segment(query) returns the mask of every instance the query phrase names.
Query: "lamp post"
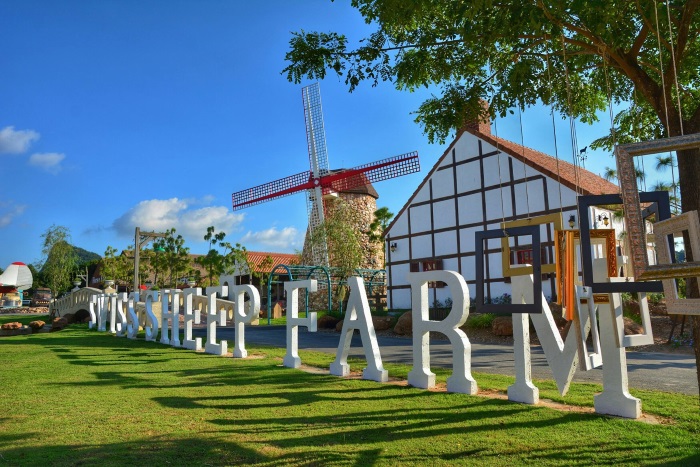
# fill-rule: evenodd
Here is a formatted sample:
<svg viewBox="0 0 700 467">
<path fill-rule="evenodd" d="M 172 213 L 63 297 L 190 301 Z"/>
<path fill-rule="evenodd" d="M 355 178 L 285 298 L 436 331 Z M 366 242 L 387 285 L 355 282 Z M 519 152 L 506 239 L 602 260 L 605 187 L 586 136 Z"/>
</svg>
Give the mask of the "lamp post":
<svg viewBox="0 0 700 467">
<path fill-rule="evenodd" d="M 86 265 L 85 270 L 85 274 L 76 274 L 76 278 L 78 279 L 82 279 L 85 283 L 85 287 L 88 287 L 89 285 L 88 278 L 89 280 L 88 272 L 88 268 Z M 75 284 L 77 288 L 80 284 Z"/>
<path fill-rule="evenodd" d="M 166 237 L 166 233 L 146 232 L 141 232 L 140 227 L 135 227 L 134 258 L 134 292 L 138 291 L 140 283 L 139 276 L 139 257 L 140 249 L 151 241 L 156 238 L 162 238 Z"/>
</svg>

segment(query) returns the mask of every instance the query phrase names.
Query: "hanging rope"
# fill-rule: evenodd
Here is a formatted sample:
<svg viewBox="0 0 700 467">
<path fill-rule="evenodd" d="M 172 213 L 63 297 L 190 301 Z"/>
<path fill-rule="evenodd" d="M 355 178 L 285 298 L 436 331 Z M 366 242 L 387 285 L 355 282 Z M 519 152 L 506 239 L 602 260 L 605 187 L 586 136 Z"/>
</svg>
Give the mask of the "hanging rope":
<svg viewBox="0 0 700 467">
<path fill-rule="evenodd" d="M 525 163 L 526 156 L 525 155 L 524 137 L 522 119 L 522 113 L 520 107 L 518 107 L 519 113 L 520 134 L 521 138 L 521 149 L 523 160 L 525 183 L 526 205 L 527 208 L 528 220 L 531 216 L 530 213 L 528 184 L 527 167 L 527 163 Z"/>
<path fill-rule="evenodd" d="M 673 37 L 671 19 L 670 14 L 670 10 L 668 0 L 666 0 L 666 7 L 668 20 L 669 32 L 669 42 L 671 49 L 671 55 L 673 68 L 673 72 L 676 90 L 677 103 L 678 107 L 679 117 L 679 126 L 681 135 L 684 135 L 681 103 L 680 100 L 680 89 L 679 87 L 677 73 L 675 57 L 675 50 L 673 42 L 674 41 Z"/>
<path fill-rule="evenodd" d="M 603 57 L 603 65 L 606 83 L 607 95 L 608 99 L 609 111 L 610 122 L 611 128 L 611 133 L 613 141 L 613 147 L 616 146 L 616 131 L 614 122 L 614 118 L 612 100 L 612 93 L 610 84 L 609 79 L 607 63 L 607 59 Z"/>
<path fill-rule="evenodd" d="M 498 138 L 497 119 L 494 118 L 493 124 L 494 126 L 495 142 L 497 162 L 498 167 L 499 187 L 500 200 L 501 204 L 502 217 L 502 221 L 505 225 L 505 211 L 503 197 L 502 183 L 502 179 L 500 161 L 500 151 L 498 142 Z M 493 102 L 495 93 L 493 86 L 491 86 L 491 102 Z M 491 72 L 491 67 L 489 61 L 489 74 L 494 78 Z M 507 233 L 504 227 L 503 232 L 506 237 L 508 237 Z"/>
<path fill-rule="evenodd" d="M 554 113 L 554 107 L 550 105 L 550 112 L 552 120 L 554 141 L 554 147 L 555 153 L 557 174 L 557 178 L 559 201 L 560 212 L 563 216 L 563 206 L 561 184 L 561 179 L 559 165 L 559 160 L 557 138 L 556 127 Z M 545 53 L 547 68 L 547 77 L 549 89 L 551 89 L 551 73 L 550 66 L 549 53 L 547 52 Z M 551 95 L 550 98 L 551 101 Z"/>
<path fill-rule="evenodd" d="M 669 126 L 668 107 L 665 89 L 666 91 L 662 54 L 662 50 L 660 34 L 659 25 L 658 13 L 656 3 L 655 4 L 656 35 L 657 37 L 660 73 L 662 88 L 662 92 L 664 104 L 665 117 L 667 133 L 667 137 L 671 136 L 670 135 L 668 130 Z"/>
<path fill-rule="evenodd" d="M 676 89 L 676 93 L 679 117 L 679 126 L 681 135 L 684 135 L 684 130 L 681 104 L 680 97 L 680 88 L 678 83 L 677 68 L 675 57 L 674 43 L 670 13 L 670 9 L 668 0 L 666 0 L 666 4 L 669 32 L 669 41 L 671 48 L 671 54 L 673 69 L 674 80 Z M 675 181 L 673 158 L 672 152 L 669 152 L 671 167 L 671 172 L 673 183 L 673 194 L 677 201 L 677 189 Z"/>
<path fill-rule="evenodd" d="M 655 2 L 655 14 L 656 30 L 658 53 L 662 87 L 662 92 L 664 104 L 665 119 L 666 127 L 666 136 L 670 138 L 668 107 L 668 103 L 666 97 L 666 91 L 665 78 L 663 66 L 662 51 L 658 14 L 658 10 Z M 670 14 L 668 2 L 666 0 L 667 14 L 669 25 L 670 42 L 672 53 L 672 62 L 674 70 L 674 75 L 676 86 L 678 101 L 681 135 L 683 133 L 682 110 L 680 104 L 680 94 L 677 79 L 675 56 L 671 26 Z M 669 150 L 669 156 L 671 160 L 671 174 L 674 181 L 673 191 L 674 197 L 677 197 L 677 188 L 675 184 L 675 168 L 673 162 L 673 153 Z"/>
<path fill-rule="evenodd" d="M 566 47 L 564 35 L 562 33 L 561 37 L 563 54 L 563 61 L 567 94 L 568 113 L 571 139 L 573 157 L 575 176 L 576 192 L 578 195 L 582 195 L 582 191 L 580 188 L 580 177 L 578 159 L 578 151 L 575 122 L 573 116 L 571 94 L 571 89 L 568 70 L 566 52 Z"/>
</svg>

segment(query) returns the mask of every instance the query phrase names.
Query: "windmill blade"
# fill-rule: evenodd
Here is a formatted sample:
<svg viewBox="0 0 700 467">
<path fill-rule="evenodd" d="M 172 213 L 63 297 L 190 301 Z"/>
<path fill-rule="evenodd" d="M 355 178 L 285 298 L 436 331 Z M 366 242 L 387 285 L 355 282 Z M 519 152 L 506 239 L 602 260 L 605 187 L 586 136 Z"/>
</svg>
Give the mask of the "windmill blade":
<svg viewBox="0 0 700 467">
<path fill-rule="evenodd" d="M 308 171 L 270 182 L 244 190 L 239 191 L 232 194 L 233 211 L 293 194 L 297 192 L 314 188 L 313 175 Z"/>
<path fill-rule="evenodd" d="M 418 154 L 416 151 L 374 162 L 336 173 L 331 174 L 321 178 L 321 183 L 324 193 L 332 191 L 341 192 L 370 183 L 374 183 L 393 178 L 420 171 L 420 166 Z"/>
<path fill-rule="evenodd" d="M 320 88 L 318 83 L 313 84 L 302 88 L 302 97 L 303 101 L 309 159 L 312 173 L 318 178 L 328 173 L 328 160 L 320 92 Z"/>
</svg>

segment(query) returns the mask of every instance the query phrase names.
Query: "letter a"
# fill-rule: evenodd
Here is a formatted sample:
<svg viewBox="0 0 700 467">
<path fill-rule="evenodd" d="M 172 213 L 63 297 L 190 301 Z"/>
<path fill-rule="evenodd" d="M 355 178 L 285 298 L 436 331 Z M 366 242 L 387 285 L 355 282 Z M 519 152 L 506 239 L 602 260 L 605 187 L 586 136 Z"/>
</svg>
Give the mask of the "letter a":
<svg viewBox="0 0 700 467">
<path fill-rule="evenodd" d="M 361 336 L 363 348 L 367 361 L 368 367 L 363 369 L 363 379 L 384 382 L 388 381 L 388 373 L 383 366 L 364 285 L 362 278 L 354 276 L 348 278 L 350 293 L 335 361 L 330 365 L 330 374 L 338 376 L 347 376 L 350 370 L 347 359 L 354 330 L 359 328 Z"/>
</svg>

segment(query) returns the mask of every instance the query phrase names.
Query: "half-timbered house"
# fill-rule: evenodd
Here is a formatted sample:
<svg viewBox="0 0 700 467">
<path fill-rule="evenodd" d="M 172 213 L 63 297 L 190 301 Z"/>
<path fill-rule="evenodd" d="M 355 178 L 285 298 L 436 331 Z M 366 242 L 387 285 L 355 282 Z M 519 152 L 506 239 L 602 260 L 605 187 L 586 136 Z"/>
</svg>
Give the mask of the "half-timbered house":
<svg viewBox="0 0 700 467">
<path fill-rule="evenodd" d="M 573 164 L 495 136 L 491 133 L 489 123 L 468 125 L 459 133 L 388 227 L 385 237 L 388 284 L 387 297 L 390 308 L 398 309 L 411 307 L 410 287 L 407 278 L 407 273 L 437 269 L 453 270 L 463 275 L 469 286 L 471 296 L 475 297 L 475 232 L 498 229 L 505 222 L 557 213 L 561 214 L 565 225 L 577 227 L 576 194 L 610 194 L 619 192 L 619 188 L 603 178 Z M 493 299 L 510 292 L 509 278 L 503 275 L 501 240 L 488 240 L 484 252 L 485 260 L 484 281 L 486 297 Z M 542 263 L 553 263 L 554 228 L 552 224 L 543 224 L 540 231 Z M 529 264 L 535 253 L 530 246 L 511 238 L 510 264 Z M 439 283 L 430 283 L 430 301 L 446 301 L 450 292 Z M 555 291 L 554 274 L 543 275 L 543 293 L 551 297 Z"/>
</svg>

